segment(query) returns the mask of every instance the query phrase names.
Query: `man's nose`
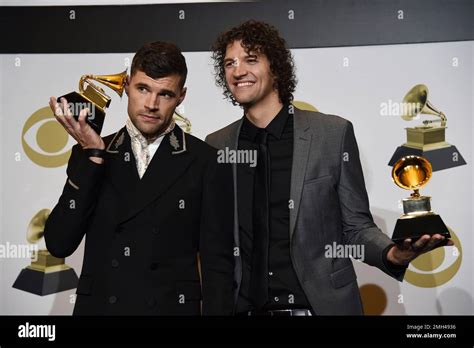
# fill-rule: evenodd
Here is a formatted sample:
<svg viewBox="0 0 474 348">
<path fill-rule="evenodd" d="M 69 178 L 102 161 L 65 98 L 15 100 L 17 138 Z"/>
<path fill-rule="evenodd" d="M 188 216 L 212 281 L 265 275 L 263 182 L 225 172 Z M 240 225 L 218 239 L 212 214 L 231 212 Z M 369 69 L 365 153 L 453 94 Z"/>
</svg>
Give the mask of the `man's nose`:
<svg viewBox="0 0 474 348">
<path fill-rule="evenodd" d="M 237 61 L 234 65 L 234 69 L 233 74 L 235 78 L 239 78 L 245 76 L 247 73 L 247 71 L 244 65 Z"/>
<path fill-rule="evenodd" d="M 159 96 L 152 93 L 150 93 L 150 94 L 146 99 L 145 103 L 145 107 L 150 110 L 157 110 L 159 107 Z"/>
</svg>

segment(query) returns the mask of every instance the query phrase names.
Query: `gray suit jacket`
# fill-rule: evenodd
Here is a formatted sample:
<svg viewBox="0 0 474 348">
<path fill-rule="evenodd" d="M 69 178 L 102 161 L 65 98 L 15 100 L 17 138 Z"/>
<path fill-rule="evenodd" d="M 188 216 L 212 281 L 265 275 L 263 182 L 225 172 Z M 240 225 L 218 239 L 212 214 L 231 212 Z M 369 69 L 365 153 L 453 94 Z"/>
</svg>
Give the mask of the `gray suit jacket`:
<svg viewBox="0 0 474 348">
<path fill-rule="evenodd" d="M 392 272 L 383 261 L 382 251 L 393 242 L 374 224 L 369 208 L 369 203 L 360 162 L 358 149 L 352 124 L 341 117 L 314 112 L 304 111 L 294 108 L 294 143 L 290 198 L 295 205 L 290 211 L 289 235 L 291 248 L 290 253 L 293 266 L 302 287 L 315 313 L 319 315 L 359 315 L 363 313 L 359 290 L 352 261 L 348 258 L 328 257 L 326 253 L 329 246 L 359 245 L 364 252 L 363 261 L 402 281 L 404 274 Z M 242 124 L 241 119 L 224 128 L 207 136 L 206 142 L 218 149 L 237 149 L 239 132 Z M 239 230 L 237 196 L 236 164 L 234 164 L 234 231 L 235 247 L 239 248 Z M 236 261 L 235 267 L 236 299 L 240 288 L 242 272 L 241 260 L 237 249 L 235 249 Z"/>
</svg>

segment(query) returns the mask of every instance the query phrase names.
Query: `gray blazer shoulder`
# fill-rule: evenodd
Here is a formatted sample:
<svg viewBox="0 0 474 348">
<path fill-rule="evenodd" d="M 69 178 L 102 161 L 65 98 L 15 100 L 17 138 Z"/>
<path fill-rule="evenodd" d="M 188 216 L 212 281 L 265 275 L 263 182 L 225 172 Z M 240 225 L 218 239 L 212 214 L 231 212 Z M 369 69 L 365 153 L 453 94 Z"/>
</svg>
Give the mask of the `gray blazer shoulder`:
<svg viewBox="0 0 474 348">
<path fill-rule="evenodd" d="M 226 141 L 235 137 L 242 122 L 242 119 L 240 119 L 206 136 L 205 142 L 214 147 L 218 149 L 223 148 Z"/>
<path fill-rule="evenodd" d="M 343 131 L 347 126 L 351 124 L 350 121 L 340 116 L 331 114 L 326 114 L 321 112 L 317 112 L 297 109 L 295 107 L 295 117 L 300 118 L 305 122 L 312 128 L 318 127 L 319 128 L 325 128 L 335 130 L 339 130 Z"/>
</svg>

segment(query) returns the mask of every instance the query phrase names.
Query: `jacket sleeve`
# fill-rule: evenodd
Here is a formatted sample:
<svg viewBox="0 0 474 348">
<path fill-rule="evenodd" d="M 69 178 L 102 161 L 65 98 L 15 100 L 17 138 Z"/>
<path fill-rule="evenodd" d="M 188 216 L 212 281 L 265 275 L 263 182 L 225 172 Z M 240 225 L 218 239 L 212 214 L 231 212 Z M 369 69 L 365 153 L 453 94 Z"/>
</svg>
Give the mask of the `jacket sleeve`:
<svg viewBox="0 0 474 348">
<path fill-rule="evenodd" d="M 404 277 L 405 269 L 396 266 L 392 266 L 386 259 L 387 250 L 393 244 L 392 240 L 379 229 L 374 222 L 369 209 L 369 202 L 360 161 L 358 148 L 355 137 L 352 123 L 347 122 L 344 132 L 341 148 L 341 168 L 338 188 L 338 192 L 342 214 L 343 230 L 343 240 L 345 244 L 358 245 L 364 246 L 364 262 L 370 265 L 377 267 L 389 275 L 401 281 Z"/>
<path fill-rule="evenodd" d="M 68 257 L 76 250 L 88 228 L 90 220 L 94 211 L 101 181 L 104 171 L 104 164 L 97 164 L 89 160 L 81 148 L 76 144 L 72 149 L 72 153 L 68 163 L 67 172 L 68 177 L 58 202 L 52 211 L 46 222 L 44 233 L 45 240 L 48 251 L 54 256 L 61 258 Z"/>
<path fill-rule="evenodd" d="M 231 315 L 233 311 L 233 273 L 234 267 L 233 244 L 233 194 L 232 169 L 230 165 L 217 163 L 217 158 L 213 157 L 209 162 L 204 177 L 201 211 L 200 240 L 200 253 L 202 277 L 202 315 Z"/>
</svg>

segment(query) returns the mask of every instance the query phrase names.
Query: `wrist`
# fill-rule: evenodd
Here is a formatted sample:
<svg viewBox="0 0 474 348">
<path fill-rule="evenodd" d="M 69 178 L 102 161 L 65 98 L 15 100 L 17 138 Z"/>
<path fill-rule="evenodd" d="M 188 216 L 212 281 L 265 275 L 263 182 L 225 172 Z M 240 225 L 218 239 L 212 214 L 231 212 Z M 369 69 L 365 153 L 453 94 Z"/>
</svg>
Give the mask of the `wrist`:
<svg viewBox="0 0 474 348">
<path fill-rule="evenodd" d="M 89 159 L 90 160 L 94 162 L 94 163 L 101 164 L 104 162 L 104 158 L 106 157 L 106 153 L 105 149 L 97 148 L 85 148 L 87 149 L 83 149 L 86 155 Z"/>
<path fill-rule="evenodd" d="M 89 160 L 97 164 L 102 164 L 104 163 L 104 159 L 99 157 L 89 157 Z"/>
<path fill-rule="evenodd" d="M 387 261 L 394 265 L 395 265 L 399 264 L 397 263 L 394 256 L 393 255 L 394 250 L 395 246 L 396 245 L 392 245 L 386 254 L 386 257 Z"/>
<path fill-rule="evenodd" d="M 84 151 L 85 150 L 92 149 L 96 149 L 105 150 L 106 147 L 104 142 L 102 138 L 100 137 L 97 139 L 91 144 L 86 145 L 82 147 Z"/>
<path fill-rule="evenodd" d="M 105 145 L 102 141 L 102 143 L 95 145 L 88 145 L 81 148 L 84 150 L 94 149 L 105 150 Z"/>
<path fill-rule="evenodd" d="M 386 256 L 387 261 L 391 263 L 392 265 L 397 266 L 403 267 L 407 266 L 409 262 L 405 263 L 403 259 L 402 261 L 396 254 L 396 250 L 397 246 L 396 245 L 392 245 L 392 246 L 387 253 Z"/>
</svg>

